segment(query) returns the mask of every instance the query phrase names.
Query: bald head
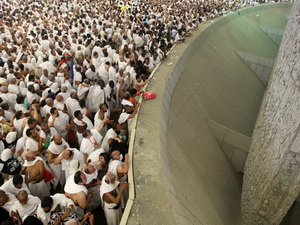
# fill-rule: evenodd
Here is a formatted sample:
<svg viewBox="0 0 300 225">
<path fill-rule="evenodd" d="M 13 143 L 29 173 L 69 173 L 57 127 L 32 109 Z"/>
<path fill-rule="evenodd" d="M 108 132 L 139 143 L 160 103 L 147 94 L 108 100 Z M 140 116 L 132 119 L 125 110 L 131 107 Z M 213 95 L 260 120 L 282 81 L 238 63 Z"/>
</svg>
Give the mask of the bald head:
<svg viewBox="0 0 300 225">
<path fill-rule="evenodd" d="M 10 80 L 10 84 L 16 84 L 16 80 L 17 82 L 16 78 L 13 78 Z"/>
<path fill-rule="evenodd" d="M 47 105 L 52 107 L 53 105 L 53 99 L 51 98 L 46 98 L 45 102 Z"/>
<path fill-rule="evenodd" d="M 67 90 L 67 87 L 66 86 L 63 86 L 62 85 L 61 90 L 64 94 Z"/>
<path fill-rule="evenodd" d="M 30 162 L 34 160 L 35 159 L 35 155 L 34 152 L 30 151 L 28 151 L 25 155 L 25 159 Z"/>
<path fill-rule="evenodd" d="M 56 99 L 58 102 L 62 102 L 63 101 L 63 97 L 60 95 L 58 95 L 57 94 Z"/>
<path fill-rule="evenodd" d="M 114 160 L 120 160 L 120 152 L 117 150 L 113 151 L 111 154 L 111 158 Z"/>
<path fill-rule="evenodd" d="M 20 204 L 25 205 L 27 204 L 28 199 L 28 195 L 27 191 L 23 190 L 22 190 L 18 192 L 17 197 L 20 203 Z"/>
<path fill-rule="evenodd" d="M 105 177 L 105 181 L 108 183 L 114 183 L 115 181 L 115 175 L 111 172 L 110 171 L 108 172 L 107 173 Z"/>
<path fill-rule="evenodd" d="M 62 143 L 62 138 L 59 134 L 55 134 L 57 135 L 54 135 L 54 139 L 53 139 L 55 144 L 57 145 L 61 145 Z"/>
</svg>

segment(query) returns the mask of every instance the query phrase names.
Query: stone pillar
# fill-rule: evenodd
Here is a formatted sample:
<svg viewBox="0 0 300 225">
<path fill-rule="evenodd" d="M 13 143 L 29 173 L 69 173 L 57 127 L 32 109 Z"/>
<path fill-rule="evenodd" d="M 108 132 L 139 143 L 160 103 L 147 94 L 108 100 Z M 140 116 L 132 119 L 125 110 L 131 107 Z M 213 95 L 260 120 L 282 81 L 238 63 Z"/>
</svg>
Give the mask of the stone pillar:
<svg viewBox="0 0 300 225">
<path fill-rule="evenodd" d="M 277 58 L 264 98 L 253 135 L 253 138 L 248 157 L 246 162 L 241 204 L 244 224 L 251 225 L 275 225 L 279 224 L 298 195 L 300 190 L 300 1 L 295 1 L 292 11 Z"/>
</svg>

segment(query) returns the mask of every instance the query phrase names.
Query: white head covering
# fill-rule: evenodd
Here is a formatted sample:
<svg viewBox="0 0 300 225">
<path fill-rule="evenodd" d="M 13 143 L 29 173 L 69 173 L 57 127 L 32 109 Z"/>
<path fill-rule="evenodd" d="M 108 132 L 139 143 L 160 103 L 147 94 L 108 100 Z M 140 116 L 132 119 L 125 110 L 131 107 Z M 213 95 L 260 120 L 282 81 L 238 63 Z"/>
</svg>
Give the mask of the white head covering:
<svg viewBox="0 0 300 225">
<path fill-rule="evenodd" d="M 17 132 L 9 132 L 6 136 L 6 142 L 9 144 L 15 141 L 17 136 Z"/>
<path fill-rule="evenodd" d="M 2 151 L 1 155 L 1 159 L 2 161 L 6 161 L 11 158 L 12 158 L 12 153 L 10 149 L 6 149 Z"/>
<path fill-rule="evenodd" d="M 82 170 L 83 166 L 78 160 L 72 160 L 70 163 L 69 175 L 73 175 L 74 174 L 78 171 Z M 78 164 L 80 164 L 79 167 L 78 169 Z"/>
<path fill-rule="evenodd" d="M 41 100 L 45 100 L 47 97 L 49 93 L 50 88 L 46 88 L 42 93 L 42 97 Z"/>
<path fill-rule="evenodd" d="M 50 88 L 51 89 L 51 93 L 52 91 L 54 94 L 58 92 L 59 90 L 58 83 L 53 83 Z"/>
</svg>

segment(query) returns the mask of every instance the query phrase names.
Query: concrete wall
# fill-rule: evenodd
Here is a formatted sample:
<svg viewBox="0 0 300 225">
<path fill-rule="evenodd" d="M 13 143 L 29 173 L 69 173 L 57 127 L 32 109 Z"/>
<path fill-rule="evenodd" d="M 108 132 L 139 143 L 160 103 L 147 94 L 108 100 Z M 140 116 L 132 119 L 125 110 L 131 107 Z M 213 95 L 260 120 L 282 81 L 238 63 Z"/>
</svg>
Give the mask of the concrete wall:
<svg viewBox="0 0 300 225">
<path fill-rule="evenodd" d="M 271 26 L 283 29 L 286 23 L 283 15 L 287 14 L 290 9 L 290 4 L 272 4 L 240 10 L 240 14 L 234 13 L 207 23 L 201 26 L 199 31 L 189 38 L 186 43 L 176 46 L 167 59 L 158 69 L 148 88 L 158 94 L 156 99 L 144 102 L 140 111 L 136 139 L 134 146 L 134 171 L 136 191 L 136 197 L 128 224 L 177 224 L 230 225 L 241 224 L 240 198 L 241 192 L 241 178 L 225 155 L 213 133 L 208 121 L 247 137 L 251 136 L 264 91 L 264 85 L 235 52 L 235 49 L 269 58 L 275 58 L 278 50 L 278 46 L 259 29 L 258 25 Z M 237 140 L 239 147 L 244 145 Z M 261 17 L 256 17 L 259 11 Z M 219 132 L 217 127 L 213 132 Z"/>
<path fill-rule="evenodd" d="M 274 225 L 279 224 L 282 219 L 300 192 L 300 84 L 300 29 L 299 18 L 300 2 L 295 1 L 289 23 L 288 24 L 285 33 L 271 77 L 253 135 L 253 139 L 246 164 L 243 188 L 242 209 L 245 224 L 254 225 Z"/>
</svg>

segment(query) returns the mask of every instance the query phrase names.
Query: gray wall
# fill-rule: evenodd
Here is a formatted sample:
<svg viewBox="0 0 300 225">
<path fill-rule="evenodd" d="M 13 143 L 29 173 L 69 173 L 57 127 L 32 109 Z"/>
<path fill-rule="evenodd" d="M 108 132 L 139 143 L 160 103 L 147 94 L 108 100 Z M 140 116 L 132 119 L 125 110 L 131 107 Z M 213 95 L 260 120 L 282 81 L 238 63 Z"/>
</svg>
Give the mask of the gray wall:
<svg viewBox="0 0 300 225">
<path fill-rule="evenodd" d="M 154 91 L 157 95 L 156 99 L 144 102 L 140 111 L 134 151 L 134 171 L 136 191 L 136 197 L 128 224 L 177 224 L 230 225 L 241 224 L 240 200 L 241 192 L 241 178 L 225 155 L 213 133 L 218 133 L 218 125 L 212 133 L 210 123 L 217 124 L 221 127 L 235 132 L 246 137 L 251 137 L 262 98 L 265 86 L 235 52 L 234 49 L 269 58 L 275 58 L 279 47 L 259 29 L 258 25 L 277 27 L 282 30 L 287 23 L 283 15 L 288 14 L 291 7 L 284 4 L 272 4 L 240 10 L 240 14 L 234 13 L 205 24 L 192 37 L 187 39 L 187 43 L 176 46 L 167 59 L 157 70 L 148 90 Z M 244 147 L 242 142 L 237 144 Z"/>
<path fill-rule="evenodd" d="M 246 163 L 242 199 L 242 208 L 245 224 L 254 225 L 278 225 L 300 192 L 300 89 L 300 75 L 299 71 L 300 67 L 300 26 L 299 21 L 300 1 L 295 1 L 290 19 L 286 29 L 285 33 L 269 83 L 255 128 L 248 158 Z"/>
</svg>

